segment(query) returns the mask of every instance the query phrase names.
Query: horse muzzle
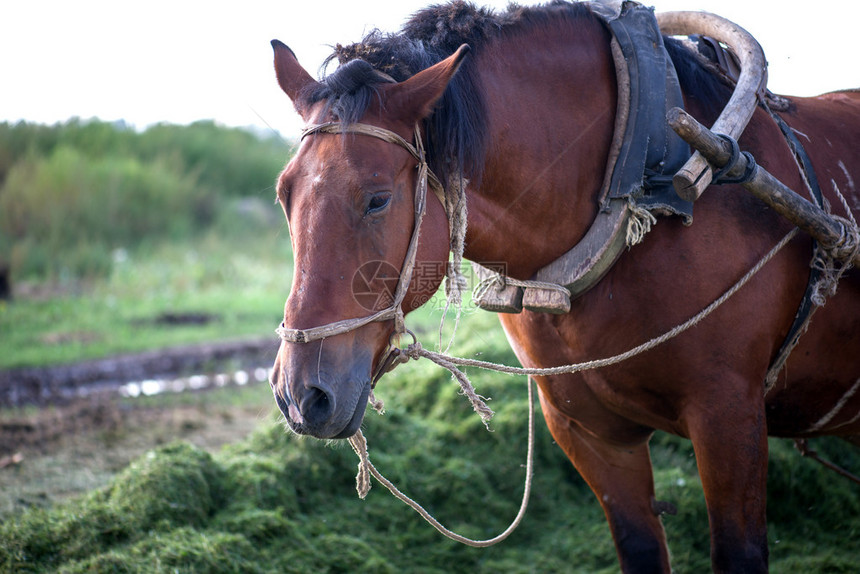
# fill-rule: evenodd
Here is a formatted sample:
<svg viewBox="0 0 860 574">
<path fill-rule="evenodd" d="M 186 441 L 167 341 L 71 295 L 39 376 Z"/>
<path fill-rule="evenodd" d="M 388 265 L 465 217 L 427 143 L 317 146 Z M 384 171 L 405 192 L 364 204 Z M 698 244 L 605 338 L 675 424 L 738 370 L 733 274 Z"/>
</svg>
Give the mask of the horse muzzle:
<svg viewBox="0 0 860 574">
<path fill-rule="evenodd" d="M 368 397 L 371 389 L 370 370 L 370 361 L 357 361 L 347 370 L 338 369 L 339 375 L 314 369 L 312 373 L 305 369 L 285 369 L 279 357 L 270 381 L 277 405 L 284 416 L 290 429 L 297 433 L 323 439 L 349 438 L 357 431 L 363 419 Z"/>
</svg>

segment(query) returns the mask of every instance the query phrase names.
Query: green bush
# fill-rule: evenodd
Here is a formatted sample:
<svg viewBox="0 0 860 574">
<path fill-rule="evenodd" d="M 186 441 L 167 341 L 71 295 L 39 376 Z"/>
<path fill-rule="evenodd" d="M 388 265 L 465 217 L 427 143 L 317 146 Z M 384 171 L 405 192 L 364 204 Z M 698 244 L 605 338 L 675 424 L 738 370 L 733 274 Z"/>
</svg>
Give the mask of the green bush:
<svg viewBox="0 0 860 574">
<path fill-rule="evenodd" d="M 163 163 L 143 164 L 135 159 L 110 157 L 89 162 L 73 148 L 59 147 L 47 158 L 31 158 L 16 165 L 10 172 L 0 197 L 0 234 L 3 244 L 10 245 L 10 263 L 17 277 L 57 276 L 64 273 L 74 276 L 100 275 L 109 269 L 112 250 L 131 247 L 148 238 L 175 239 L 188 237 L 192 231 L 201 229 L 212 220 L 213 207 L 207 193 L 192 177 L 171 172 Z"/>
<path fill-rule="evenodd" d="M 140 134 L 122 125 L 93 121 L 75 120 L 49 127 L 21 123 L 16 125 L 0 124 L 0 266 L 11 267 L 13 279 L 58 280 L 103 276 L 111 270 L 113 255 L 118 250 L 130 251 L 142 244 L 184 240 L 216 224 L 219 231 L 249 234 L 259 223 L 272 224 L 273 220 L 257 208 L 263 198 L 270 206 L 274 196 L 274 180 L 289 154 L 288 146 L 274 137 L 262 137 L 240 129 L 219 127 L 212 122 L 199 122 L 189 126 L 157 125 Z"/>
<path fill-rule="evenodd" d="M 291 147 L 273 135 L 262 137 L 240 129 L 222 127 L 210 121 L 200 121 L 187 126 L 160 124 L 150 128 L 140 135 L 137 146 L 140 157 L 150 160 L 169 158 L 179 170 L 196 175 L 203 186 L 214 190 L 220 196 L 232 196 L 263 197 L 273 201 L 275 197 L 274 188 L 275 178 L 285 162 Z"/>
</svg>

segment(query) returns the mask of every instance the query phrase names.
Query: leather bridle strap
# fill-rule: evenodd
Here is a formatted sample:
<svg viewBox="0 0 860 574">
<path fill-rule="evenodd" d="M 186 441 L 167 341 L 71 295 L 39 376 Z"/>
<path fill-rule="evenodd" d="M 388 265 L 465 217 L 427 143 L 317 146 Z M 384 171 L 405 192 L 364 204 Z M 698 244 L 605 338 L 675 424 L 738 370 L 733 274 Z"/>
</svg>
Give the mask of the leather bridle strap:
<svg viewBox="0 0 860 574">
<path fill-rule="evenodd" d="M 444 202 L 443 188 L 434 174 L 429 170 L 424 149 L 419 126 L 415 125 L 415 146 L 390 130 L 366 124 L 345 124 L 338 122 L 329 122 L 306 127 L 302 134 L 302 139 L 316 133 L 338 134 L 343 133 L 351 133 L 371 136 L 400 146 L 410 153 L 418 163 L 418 174 L 414 199 L 414 227 L 394 296 L 392 306 L 365 317 L 343 320 L 319 326 L 302 329 L 288 328 L 282 323 L 275 331 L 284 342 L 297 343 L 306 343 L 327 338 L 354 330 L 373 322 L 394 320 L 394 334 L 401 334 L 406 331 L 403 312 L 401 306 L 411 281 L 416 258 L 420 229 L 426 209 L 426 196 L 428 184 L 432 187 L 435 194 Z"/>
</svg>

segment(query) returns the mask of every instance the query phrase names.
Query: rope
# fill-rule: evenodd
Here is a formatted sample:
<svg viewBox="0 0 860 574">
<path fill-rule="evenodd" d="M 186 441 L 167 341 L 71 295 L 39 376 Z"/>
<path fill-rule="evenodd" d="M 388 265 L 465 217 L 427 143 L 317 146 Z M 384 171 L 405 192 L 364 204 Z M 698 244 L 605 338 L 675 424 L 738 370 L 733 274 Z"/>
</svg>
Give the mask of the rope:
<svg viewBox="0 0 860 574">
<path fill-rule="evenodd" d="M 525 481 L 522 500 L 518 512 L 509 526 L 501 533 L 493 538 L 482 540 L 476 540 L 465 537 L 450 530 L 443 525 L 418 503 L 399 490 L 395 485 L 382 475 L 369 459 L 366 439 L 360 430 L 348 440 L 353 449 L 359 457 L 358 473 L 356 477 L 356 487 L 361 500 L 365 498 L 371 487 L 370 476 L 374 477 L 397 498 L 408 505 L 420 515 L 439 532 L 450 539 L 474 547 L 488 547 L 504 540 L 518 527 L 525 515 L 530 495 L 533 479 L 534 445 L 534 392 L 532 382 L 529 378 L 528 383 L 529 415 L 529 426 Z"/>
<path fill-rule="evenodd" d="M 841 227 L 841 235 L 835 244 L 825 248 L 820 241 L 816 243 L 811 266 L 820 272 L 820 279 L 813 285 L 810 297 L 813 305 L 792 339 L 786 343 L 786 348 L 770 368 L 765 378 L 765 394 L 768 394 L 775 384 L 790 355 L 799 343 L 800 339 L 807 332 L 816 309 L 825 305 L 827 297 L 835 295 L 839 282 L 844 274 L 853 267 L 852 262 L 860 250 L 860 235 L 856 221 L 846 200 L 834 182 L 834 190 L 846 211 L 848 219 L 829 214 Z M 809 188 L 809 183 L 804 174 L 804 180 Z"/>
<path fill-rule="evenodd" d="M 690 319 L 665 333 L 625 352 L 611 357 L 574 364 L 545 368 L 528 368 L 512 367 L 479 360 L 455 357 L 422 349 L 420 343 L 412 344 L 405 352 L 411 358 L 415 355 L 427 358 L 441 366 L 451 364 L 460 367 L 474 367 L 514 375 L 547 376 L 572 373 L 615 365 L 651 349 L 681 334 L 706 318 L 744 286 L 796 235 L 798 229 L 794 228 L 779 242 L 751 269 L 720 297 Z"/>
<path fill-rule="evenodd" d="M 644 208 L 637 206 L 632 200 L 629 202 L 630 212 L 626 235 L 626 244 L 628 248 L 640 243 L 651 229 L 652 225 L 657 223 L 657 219 L 651 212 Z"/>
<path fill-rule="evenodd" d="M 473 300 L 481 300 L 486 293 L 493 287 L 499 292 L 509 285 L 524 288 L 554 291 L 564 294 L 569 300 L 571 292 L 566 286 L 553 282 L 530 280 L 519 280 L 488 270 L 492 274 L 478 283 L 473 294 Z M 627 221 L 627 225 L 625 241 L 628 248 L 641 243 L 646 235 L 657 221 L 656 217 L 647 209 L 636 205 L 631 199 L 628 204 L 630 216 Z"/>
<path fill-rule="evenodd" d="M 499 291 L 503 290 L 508 285 L 517 287 L 548 290 L 560 292 L 568 297 L 572 296 L 570 290 L 566 287 L 556 283 L 532 280 L 520 280 L 487 270 L 493 274 L 479 282 L 474 291 L 473 296 L 473 300 L 479 300 L 488 291 L 493 288 Z"/>
<path fill-rule="evenodd" d="M 449 370 L 458 381 L 463 392 L 486 426 L 494 413 L 486 405 L 485 398 L 478 395 L 468 378 L 457 366 L 475 367 L 513 375 L 550 375 L 572 373 L 616 364 L 648 350 L 682 333 L 708 316 L 739 290 L 795 236 L 798 230 L 794 228 L 749 271 L 720 297 L 692 318 L 666 333 L 628 351 L 609 358 L 550 368 L 517 368 L 479 360 L 460 358 L 424 349 L 419 341 L 415 341 L 404 349 L 393 349 L 392 353 L 399 353 L 403 358 L 416 360 L 423 357 Z M 534 426 L 534 403 L 532 382 L 530 377 L 528 384 L 529 400 L 529 430 L 526 478 L 522 502 L 518 514 L 506 530 L 494 538 L 483 540 L 474 540 L 455 533 L 446 528 L 418 503 L 403 493 L 379 472 L 370 461 L 365 437 L 360 430 L 348 440 L 359 458 L 358 472 L 356 478 L 356 487 L 359 497 L 364 499 L 371 488 L 370 476 L 374 477 L 396 497 L 411 507 L 438 531 L 450 539 L 475 547 L 487 547 L 506 539 L 520 523 L 526 510 L 530 494 L 533 474 Z M 406 361 L 398 360 L 397 365 Z"/>
<path fill-rule="evenodd" d="M 830 215 L 841 227 L 841 234 L 838 240 L 832 245 L 818 249 L 814 258 L 812 265 L 822 273 L 822 277 L 815 286 L 811 297 L 814 304 L 820 307 L 826 303 L 826 298 L 835 295 L 839 282 L 844 274 L 853 267 L 852 262 L 860 252 L 860 232 L 856 221 L 846 199 L 834 182 L 834 191 L 841 202 L 847 214 L 847 218 L 834 215 Z"/>
<path fill-rule="evenodd" d="M 361 318 L 347 319 L 320 326 L 303 329 L 287 328 L 283 322 L 275 331 L 283 341 L 294 343 L 306 343 L 327 338 L 354 330 L 372 322 L 394 320 L 396 334 L 405 332 L 405 319 L 401 306 L 410 284 L 416 259 L 421 225 L 426 209 L 426 194 L 429 184 L 437 194 L 441 193 L 441 185 L 436 177 L 430 171 L 426 160 L 419 125 L 415 125 L 415 138 L 416 142 L 414 146 L 397 134 L 388 130 L 367 124 L 354 124 L 346 125 L 334 122 L 308 126 L 302 133 L 302 138 L 315 133 L 355 133 L 367 135 L 401 146 L 418 161 L 418 174 L 414 199 L 414 227 L 391 306 L 371 315 Z"/>
<path fill-rule="evenodd" d="M 468 282 L 462 271 L 468 215 L 466 193 L 467 180 L 463 178 L 461 173 L 460 177 L 455 180 L 451 178 L 445 198 L 444 204 L 449 225 L 449 249 L 452 256 L 446 271 L 445 286 L 446 300 L 440 322 L 438 348 L 442 350 L 443 330 L 448 312 L 452 305 L 456 310 L 455 321 L 453 331 L 444 349 L 445 353 L 450 349 L 456 335 L 462 312 L 462 293 L 468 286 Z"/>
</svg>

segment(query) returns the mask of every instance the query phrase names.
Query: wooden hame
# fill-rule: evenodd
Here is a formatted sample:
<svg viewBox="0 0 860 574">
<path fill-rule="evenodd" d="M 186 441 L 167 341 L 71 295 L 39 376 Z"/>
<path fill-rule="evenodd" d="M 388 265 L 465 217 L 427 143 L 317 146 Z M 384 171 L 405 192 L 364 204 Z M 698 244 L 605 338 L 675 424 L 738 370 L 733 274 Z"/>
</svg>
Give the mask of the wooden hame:
<svg viewBox="0 0 860 574">
<path fill-rule="evenodd" d="M 803 231 L 819 241 L 825 250 L 837 250 L 836 256 L 855 266 L 860 265 L 860 252 L 857 248 L 857 226 L 844 218 L 837 219 L 792 190 L 759 165 L 751 165 L 748 155 L 740 154 L 734 165 L 725 175 L 731 178 L 740 178 L 750 169 L 748 180 L 741 185 Z M 733 155 L 731 143 L 711 131 L 682 109 L 674 107 L 667 115 L 667 121 L 676 133 L 702 154 L 711 165 L 721 168 L 729 164 Z M 687 189 L 693 184 L 680 173 L 673 178 L 676 189 Z"/>
</svg>

